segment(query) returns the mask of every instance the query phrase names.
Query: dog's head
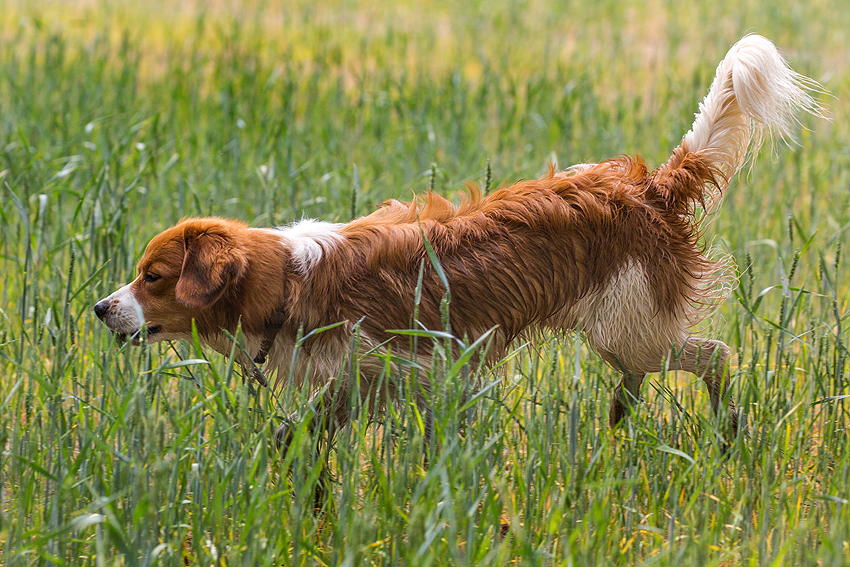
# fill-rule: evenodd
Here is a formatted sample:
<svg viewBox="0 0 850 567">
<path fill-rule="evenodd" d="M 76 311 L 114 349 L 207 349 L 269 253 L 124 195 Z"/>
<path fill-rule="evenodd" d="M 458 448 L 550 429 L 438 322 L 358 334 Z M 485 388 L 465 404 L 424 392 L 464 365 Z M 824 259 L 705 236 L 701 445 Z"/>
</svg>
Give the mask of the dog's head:
<svg viewBox="0 0 850 567">
<path fill-rule="evenodd" d="M 169 339 L 189 338 L 192 328 L 192 320 L 210 319 L 209 313 L 225 295 L 232 294 L 246 274 L 248 266 L 248 252 L 244 225 L 224 219 L 208 218 L 185 220 L 155 237 L 150 241 L 137 267 L 138 274 L 135 280 L 124 286 L 95 305 L 95 313 L 121 340 L 131 337 L 138 342 L 142 328 L 146 326 L 148 341 Z"/>
</svg>

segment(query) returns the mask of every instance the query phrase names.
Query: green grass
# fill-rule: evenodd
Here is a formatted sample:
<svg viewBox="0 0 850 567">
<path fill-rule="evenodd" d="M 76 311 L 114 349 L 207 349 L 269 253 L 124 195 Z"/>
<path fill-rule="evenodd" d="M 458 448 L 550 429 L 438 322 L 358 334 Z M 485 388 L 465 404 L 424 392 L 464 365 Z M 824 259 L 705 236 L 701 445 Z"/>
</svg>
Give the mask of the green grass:
<svg viewBox="0 0 850 567">
<path fill-rule="evenodd" d="M 850 75 L 847 70 L 850 13 L 842 1 L 816 0 L 774 7 L 761 1 L 720 1 L 692 6 L 658 1 L 638 7 L 612 2 L 466 4 L 354 2 L 245 3 L 239 10 L 215 4 L 3 3 L 0 17 L 0 448 L 0 564 L 120 565 L 507 564 L 845 565 L 850 563 L 850 422 L 847 237 L 850 220 Z M 804 117 L 798 147 L 776 146 L 736 179 L 707 236 L 718 250 L 735 256 L 742 281 L 705 332 L 728 343 L 734 352 L 734 391 L 750 432 L 724 454 L 716 444 L 704 386 L 690 374 L 655 375 L 642 388 L 647 402 L 620 431 L 607 430 L 607 406 L 617 376 L 573 337 L 539 337 L 493 371 L 454 370 L 450 354 L 436 367 L 435 434 L 427 448 L 416 405 L 399 399 L 373 424 L 363 414 L 339 434 L 335 452 L 316 458 L 314 435 L 299 429 L 290 450 L 281 454 L 270 439 L 279 417 L 297 406 L 300 392 L 251 392 L 225 358 L 185 345 L 119 348 L 91 310 L 95 301 L 130 279 L 146 240 L 186 215 L 224 215 L 266 227 L 307 216 L 348 221 L 357 184 L 356 214 L 366 214 L 379 201 L 434 189 L 452 196 L 469 180 L 484 186 L 489 162 L 493 186 L 544 173 L 547 159 L 565 165 L 638 152 L 655 166 L 678 144 L 728 47 L 749 30 L 774 39 L 796 69 L 826 84 L 832 123 Z M 320 513 L 313 511 L 313 492 L 330 475 Z"/>
</svg>

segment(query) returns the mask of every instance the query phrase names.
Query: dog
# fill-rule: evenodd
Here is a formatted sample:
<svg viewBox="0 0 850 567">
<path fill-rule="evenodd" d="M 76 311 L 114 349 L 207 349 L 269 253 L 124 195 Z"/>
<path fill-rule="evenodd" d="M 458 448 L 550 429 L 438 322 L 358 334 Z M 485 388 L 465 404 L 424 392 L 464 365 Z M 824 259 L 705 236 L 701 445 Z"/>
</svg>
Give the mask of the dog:
<svg viewBox="0 0 850 567">
<path fill-rule="evenodd" d="M 460 207 L 433 193 L 406 203 L 390 199 L 371 214 L 344 224 L 304 220 L 280 229 L 252 228 L 238 221 L 215 218 L 190 218 L 152 238 L 141 258 L 136 279 L 97 303 L 93 311 L 122 340 L 192 339 L 193 323 L 202 342 L 223 355 L 233 352 L 232 338 L 240 325 L 246 348 L 235 350 L 240 363 L 265 385 L 268 373 L 282 381 L 319 391 L 330 386 L 338 401 L 325 410 L 337 427 L 348 420 L 349 390 L 359 384 L 361 399 L 381 397 L 375 388 L 393 388 L 382 352 L 428 365 L 433 344 L 423 339 L 412 353 L 410 337 L 392 333 L 390 329 L 445 329 L 441 301 L 449 289 L 448 321 L 453 335 L 473 341 L 489 333 L 484 363 L 499 361 L 515 339 L 541 329 L 581 332 L 592 349 L 621 374 L 608 413 L 611 427 L 627 416 L 647 373 L 679 369 L 699 375 L 707 386 L 712 407 L 733 436 L 738 429 L 738 415 L 730 393 L 729 347 L 721 341 L 691 335 L 691 331 L 726 295 L 734 281 L 727 258 L 712 258 L 700 239 L 702 219 L 718 207 L 732 177 L 757 150 L 766 133 L 789 137 L 799 111 L 821 116 L 821 108 L 809 93 L 820 85 L 792 70 L 769 39 L 750 34 L 734 45 L 720 64 L 691 129 L 666 163 L 651 172 L 640 157 L 620 157 L 572 168 L 502 188 L 484 197 L 474 185 Z M 348 375 L 351 344 L 358 344 L 359 380 Z M 427 372 L 418 373 L 418 392 L 428 392 Z"/>
</svg>

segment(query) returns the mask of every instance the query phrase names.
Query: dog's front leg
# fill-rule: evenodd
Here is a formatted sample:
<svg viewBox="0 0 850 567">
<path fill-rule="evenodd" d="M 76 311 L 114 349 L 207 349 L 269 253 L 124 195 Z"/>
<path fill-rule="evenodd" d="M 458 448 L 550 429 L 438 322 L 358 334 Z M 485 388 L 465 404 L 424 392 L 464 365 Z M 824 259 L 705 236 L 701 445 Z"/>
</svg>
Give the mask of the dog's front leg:
<svg viewBox="0 0 850 567">
<path fill-rule="evenodd" d="M 309 438 L 318 435 L 319 439 L 309 439 L 314 444 L 307 452 L 313 451 L 312 457 L 318 459 L 318 463 L 324 463 L 316 483 L 313 494 L 313 505 L 315 510 L 321 510 L 325 504 L 330 490 L 330 476 L 327 468 L 329 461 L 329 453 L 332 449 L 336 432 L 342 427 L 331 411 L 324 411 L 321 400 L 314 399 L 310 404 L 306 404 L 298 411 L 286 416 L 276 430 L 274 437 L 276 443 L 282 457 L 287 454 L 298 430 L 302 425 L 306 428 Z M 318 401 L 318 408 L 312 403 Z"/>
<path fill-rule="evenodd" d="M 322 401 L 315 398 L 306 404 L 298 411 L 294 412 L 283 418 L 275 433 L 275 441 L 282 454 L 286 452 L 293 439 L 294 432 L 306 421 L 306 430 L 312 434 L 319 432 L 326 432 L 326 439 L 319 439 L 318 444 L 325 440 L 329 449 L 332 445 L 336 432 L 348 422 L 347 414 L 342 416 L 342 412 L 335 412 L 330 408 L 323 407 Z"/>
</svg>

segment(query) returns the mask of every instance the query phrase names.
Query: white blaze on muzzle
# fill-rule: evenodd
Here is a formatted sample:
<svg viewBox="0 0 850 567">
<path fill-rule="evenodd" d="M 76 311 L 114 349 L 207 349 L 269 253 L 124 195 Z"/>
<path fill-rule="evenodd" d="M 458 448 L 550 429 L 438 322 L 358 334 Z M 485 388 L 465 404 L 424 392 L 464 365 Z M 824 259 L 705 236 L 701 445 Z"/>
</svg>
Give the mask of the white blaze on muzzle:
<svg viewBox="0 0 850 567">
<path fill-rule="evenodd" d="M 107 326 L 110 330 L 121 335 L 132 335 L 138 333 L 144 322 L 144 317 L 141 306 L 137 300 L 131 288 L 131 284 L 127 284 L 95 305 L 95 313 Z"/>
</svg>

